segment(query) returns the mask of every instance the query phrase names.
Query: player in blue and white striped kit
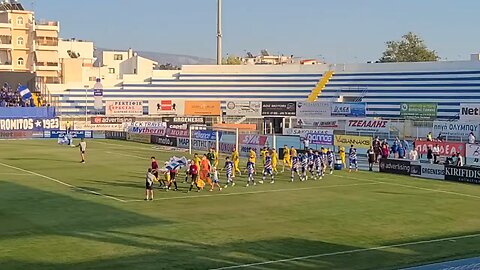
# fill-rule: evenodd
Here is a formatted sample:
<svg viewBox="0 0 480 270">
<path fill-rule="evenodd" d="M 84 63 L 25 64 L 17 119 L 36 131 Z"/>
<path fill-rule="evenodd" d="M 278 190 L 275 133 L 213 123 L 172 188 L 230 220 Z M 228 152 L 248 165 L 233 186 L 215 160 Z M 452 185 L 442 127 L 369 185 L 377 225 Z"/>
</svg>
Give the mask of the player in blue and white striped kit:
<svg viewBox="0 0 480 270">
<path fill-rule="evenodd" d="M 308 165 L 308 170 L 310 174 L 310 175 L 313 179 L 315 176 L 314 171 L 315 155 L 312 149 L 309 149 L 309 152 L 307 153 Z"/>
<path fill-rule="evenodd" d="M 330 174 L 333 174 L 334 168 L 335 156 L 334 152 L 329 149 L 327 149 L 327 158 L 328 166 L 330 169 Z"/>
<path fill-rule="evenodd" d="M 355 171 L 358 171 L 357 151 L 352 144 L 351 147 L 349 151 L 349 172 L 353 171 L 352 170 L 352 168 L 355 168 Z"/>
<path fill-rule="evenodd" d="M 317 150 L 314 155 L 314 166 L 316 173 L 316 175 L 314 179 L 317 180 L 317 178 L 321 180 L 323 177 L 324 173 L 323 169 L 323 165 L 322 158 L 319 152 Z"/>
<path fill-rule="evenodd" d="M 273 172 L 272 159 L 272 158 L 268 152 L 266 153 L 265 154 L 265 160 L 263 173 L 263 177 L 261 183 L 265 180 L 267 175 L 270 175 L 272 185 L 275 181 Z"/>
<path fill-rule="evenodd" d="M 235 184 L 233 180 L 233 171 L 234 165 L 232 161 L 231 161 L 229 157 L 226 157 L 225 165 L 223 169 L 225 169 L 226 173 L 227 182 L 224 188 L 227 188 L 230 183 L 232 187 L 236 185 Z"/>
<path fill-rule="evenodd" d="M 251 182 L 253 185 L 257 185 L 256 184 L 254 180 L 255 168 L 255 164 L 251 161 L 253 160 L 249 160 L 247 163 L 246 169 L 247 175 L 247 182 L 246 186 L 248 187 L 250 184 Z"/>
<path fill-rule="evenodd" d="M 301 178 L 299 174 L 299 169 L 300 165 L 298 156 L 292 156 L 292 160 L 291 177 L 291 182 L 295 181 L 294 180 L 295 174 L 296 174 Z"/>
<path fill-rule="evenodd" d="M 301 170 L 301 181 L 304 181 L 308 179 L 307 173 L 308 167 L 308 157 L 304 154 L 300 154 L 299 157 L 300 164 Z"/>
</svg>

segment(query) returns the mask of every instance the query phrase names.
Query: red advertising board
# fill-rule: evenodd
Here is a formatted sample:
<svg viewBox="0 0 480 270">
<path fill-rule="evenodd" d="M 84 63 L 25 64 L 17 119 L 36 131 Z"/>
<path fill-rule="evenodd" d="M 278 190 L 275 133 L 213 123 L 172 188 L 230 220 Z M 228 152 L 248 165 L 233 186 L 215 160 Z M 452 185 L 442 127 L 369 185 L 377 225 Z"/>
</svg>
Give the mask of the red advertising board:
<svg viewBox="0 0 480 270">
<path fill-rule="evenodd" d="M 453 154 L 460 153 L 464 157 L 466 153 L 465 148 L 465 143 L 457 142 L 450 142 L 430 141 L 416 140 L 415 142 L 415 146 L 419 154 L 427 154 L 428 148 L 428 146 L 432 148 L 438 144 L 438 145 L 440 149 L 440 156 L 452 156 Z"/>
<path fill-rule="evenodd" d="M 241 134 L 239 137 L 239 142 L 240 144 L 249 145 L 262 145 L 262 146 L 266 144 L 268 138 L 269 137 L 260 135 L 252 134 Z"/>
</svg>

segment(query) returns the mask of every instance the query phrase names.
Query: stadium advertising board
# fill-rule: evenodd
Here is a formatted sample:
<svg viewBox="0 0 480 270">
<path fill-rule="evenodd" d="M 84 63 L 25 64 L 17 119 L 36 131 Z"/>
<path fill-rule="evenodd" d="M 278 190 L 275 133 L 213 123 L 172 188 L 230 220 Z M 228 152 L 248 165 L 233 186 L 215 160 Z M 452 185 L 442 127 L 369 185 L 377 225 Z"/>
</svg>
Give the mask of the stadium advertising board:
<svg viewBox="0 0 480 270">
<path fill-rule="evenodd" d="M 451 156 L 457 153 L 458 151 L 464 157 L 466 153 L 465 148 L 465 143 L 455 142 L 448 142 L 430 141 L 416 140 L 415 143 L 415 147 L 419 154 L 427 154 L 428 150 L 428 147 L 433 148 L 437 143 L 440 149 L 440 156 Z"/>
<path fill-rule="evenodd" d="M 221 115 L 221 105 L 220 101 L 194 101 L 186 100 L 184 106 L 184 113 L 185 115 L 194 116 L 217 116 Z"/>
<path fill-rule="evenodd" d="M 306 128 L 285 128 L 284 131 L 284 135 L 288 135 L 299 136 L 303 137 L 307 134 L 311 133 L 320 134 L 329 134 L 333 135 L 333 130 L 322 129 Z"/>
<path fill-rule="evenodd" d="M 128 115 L 143 115 L 143 103 L 144 102 L 136 100 L 138 101 L 106 101 L 105 104 L 105 113 L 107 116 Z"/>
<path fill-rule="evenodd" d="M 43 138 L 43 134 L 42 132 L 26 131 L 21 131 L 15 130 L 17 131 L 0 131 L 0 139 L 17 139 L 36 138 Z"/>
<path fill-rule="evenodd" d="M 480 103 L 460 103 L 459 119 L 462 121 L 480 121 Z"/>
<path fill-rule="evenodd" d="M 362 136 L 342 135 L 335 135 L 334 138 L 334 145 L 337 146 L 349 147 L 354 144 L 354 147 L 361 148 L 368 148 L 371 146 L 372 142 L 372 138 L 368 136 Z"/>
<path fill-rule="evenodd" d="M 148 103 L 148 114 L 151 115 L 183 115 L 184 113 L 184 102 L 186 102 L 182 99 L 161 99 L 157 100 L 149 100 Z"/>
<path fill-rule="evenodd" d="M 322 120 L 310 118 L 311 119 L 305 118 L 296 118 L 294 122 L 294 127 L 305 127 L 303 126 L 309 127 L 328 128 L 337 128 L 338 126 L 338 120 L 334 119 L 328 120 Z"/>
<path fill-rule="evenodd" d="M 347 119 L 346 123 L 345 130 L 351 132 L 362 132 L 383 133 L 389 133 L 390 129 L 390 121 L 388 120 L 378 120 L 371 118 L 365 118 L 363 119 Z"/>
<path fill-rule="evenodd" d="M 143 143 L 151 143 L 151 135 L 146 134 L 128 133 L 127 134 L 126 139 L 129 141 L 131 141 Z"/>
<path fill-rule="evenodd" d="M 206 151 L 211 148 L 214 147 L 215 147 L 215 142 L 204 140 L 193 139 L 192 142 L 192 149 L 197 150 Z M 189 148 L 189 144 L 190 142 L 189 138 L 177 138 L 178 142 L 177 146 L 180 148 Z"/>
<path fill-rule="evenodd" d="M 411 168 L 410 161 L 393 159 L 380 159 L 379 166 L 380 172 L 387 173 L 406 175 L 410 175 L 410 172 Z"/>
<path fill-rule="evenodd" d="M 183 129 L 167 128 L 166 132 L 166 136 L 171 137 L 188 138 L 189 136 L 189 130 L 187 129 Z"/>
<path fill-rule="evenodd" d="M 226 103 L 226 115 L 233 116 L 239 116 L 258 117 L 262 115 L 262 103 L 259 101 L 241 101 L 227 100 Z"/>
<path fill-rule="evenodd" d="M 266 101 L 262 102 L 262 115 L 265 116 L 295 116 L 296 114 L 296 102 L 280 101 Z"/>
<path fill-rule="evenodd" d="M 93 136 L 92 131 L 84 131 L 74 130 L 76 131 L 72 131 L 69 133 L 72 137 L 73 138 L 92 138 Z M 44 134 L 46 138 L 63 138 L 67 133 L 66 131 L 58 130 L 53 130 L 49 131 L 45 131 Z"/>
<path fill-rule="evenodd" d="M 240 134 L 239 137 L 239 141 L 240 145 L 256 145 L 265 146 L 268 140 L 268 138 L 269 137 L 260 135 L 252 134 Z"/>
<path fill-rule="evenodd" d="M 163 136 L 152 135 L 151 138 L 151 143 L 160 145 L 165 146 L 173 147 L 177 147 L 177 139 Z"/>
<path fill-rule="evenodd" d="M 331 108 L 331 115 L 334 116 L 358 117 L 365 117 L 366 115 L 366 103 L 347 102 L 345 103 L 332 103 Z"/>
<path fill-rule="evenodd" d="M 77 130 L 87 130 L 104 131 L 108 130 L 115 131 L 121 131 L 125 130 L 128 125 L 128 123 L 120 124 L 94 124 L 82 122 L 74 122 L 74 129 Z"/>
<path fill-rule="evenodd" d="M 184 124 L 184 123 L 189 124 L 203 124 L 205 123 L 205 119 L 202 117 L 164 117 L 162 118 L 163 122 L 169 123 Z"/>
<path fill-rule="evenodd" d="M 474 133 L 477 138 L 480 134 L 479 122 L 474 123 L 464 122 L 450 122 L 434 121 L 433 128 L 433 135 L 436 136 L 441 132 L 443 136 L 447 136 L 466 137 L 472 132 Z"/>
<path fill-rule="evenodd" d="M 129 127 L 141 127 L 158 128 L 167 128 L 167 123 L 163 122 L 145 121 L 137 121 L 130 124 L 129 123 Z"/>
<path fill-rule="evenodd" d="M 105 131 L 105 138 L 108 139 L 113 139 L 126 140 L 127 138 L 127 132 L 119 131 Z"/>
<path fill-rule="evenodd" d="M 325 102 L 297 102 L 296 116 L 298 117 L 307 118 L 331 117 L 331 103 Z"/>
<path fill-rule="evenodd" d="M 322 145 L 333 145 L 334 141 L 334 135 L 328 134 L 322 134 L 312 133 L 308 133 L 305 137 L 311 144 Z"/>
<path fill-rule="evenodd" d="M 196 131 L 192 131 L 192 138 L 202 140 L 216 141 L 216 131 L 208 130 L 194 130 Z M 221 132 L 219 132 L 219 141 L 221 137 Z"/>
<path fill-rule="evenodd" d="M 135 117 L 108 117 L 100 116 L 90 117 L 90 124 L 103 125 L 117 124 L 130 123 L 135 122 Z"/>
<path fill-rule="evenodd" d="M 470 165 L 480 166 L 480 144 L 466 144 L 466 156 L 465 154 L 466 159 L 466 163 Z"/>
<path fill-rule="evenodd" d="M 10 119 L 4 119 L 0 118 L 0 131 L 30 131 L 28 130 L 36 131 L 56 129 L 60 129 L 60 123 L 58 118 L 32 118 Z"/>
<path fill-rule="evenodd" d="M 166 135 L 166 131 L 167 129 L 163 127 L 145 127 L 132 126 L 128 127 L 128 133 L 142 134 L 157 135 L 161 136 L 165 136 Z"/>
<path fill-rule="evenodd" d="M 476 167 L 463 167 L 449 166 L 445 166 L 445 180 L 460 182 L 471 183 L 476 184 L 480 184 L 480 168 Z"/>
<path fill-rule="evenodd" d="M 437 115 L 437 103 L 431 103 L 411 102 L 400 103 L 400 117 L 407 119 L 418 120 L 431 120 L 436 119 Z"/>
<path fill-rule="evenodd" d="M 445 176 L 445 166 L 443 165 L 437 164 L 421 163 L 413 164 L 412 162 L 411 166 L 410 173 L 412 176 L 430 179 L 444 180 Z"/>
</svg>

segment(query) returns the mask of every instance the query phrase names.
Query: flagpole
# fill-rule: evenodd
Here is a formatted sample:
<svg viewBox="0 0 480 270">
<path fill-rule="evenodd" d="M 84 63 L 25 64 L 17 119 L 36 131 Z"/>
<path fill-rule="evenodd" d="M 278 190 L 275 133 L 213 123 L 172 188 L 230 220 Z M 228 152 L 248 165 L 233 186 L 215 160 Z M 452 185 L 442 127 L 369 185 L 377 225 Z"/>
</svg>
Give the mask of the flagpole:
<svg viewBox="0 0 480 270">
<path fill-rule="evenodd" d="M 88 97 L 88 90 L 89 86 L 88 85 L 84 85 L 85 89 L 85 124 L 87 124 L 88 118 L 88 105 L 87 101 Z"/>
</svg>

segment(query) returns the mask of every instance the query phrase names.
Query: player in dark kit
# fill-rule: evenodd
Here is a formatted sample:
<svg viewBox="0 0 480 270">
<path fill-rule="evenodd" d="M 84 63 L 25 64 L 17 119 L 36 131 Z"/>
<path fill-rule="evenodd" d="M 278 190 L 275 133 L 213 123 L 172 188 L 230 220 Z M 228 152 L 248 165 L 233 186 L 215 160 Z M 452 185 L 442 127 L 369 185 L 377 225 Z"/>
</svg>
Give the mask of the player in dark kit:
<svg viewBox="0 0 480 270">
<path fill-rule="evenodd" d="M 189 174 L 191 177 L 191 181 L 190 185 L 189 192 L 193 189 L 193 186 L 195 186 L 197 187 L 197 191 L 200 191 L 200 189 L 197 184 L 199 169 L 199 168 L 196 164 L 194 160 L 192 160 L 189 169 Z"/>
<path fill-rule="evenodd" d="M 151 158 L 151 167 L 152 171 L 151 171 L 154 176 L 155 176 L 157 180 L 158 178 L 159 184 L 160 189 L 162 186 L 162 182 L 159 177 L 159 171 L 158 173 L 159 168 L 158 163 L 153 155 Z"/>
</svg>

